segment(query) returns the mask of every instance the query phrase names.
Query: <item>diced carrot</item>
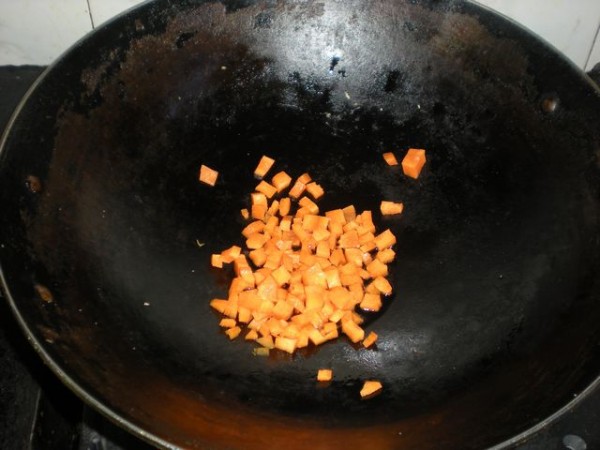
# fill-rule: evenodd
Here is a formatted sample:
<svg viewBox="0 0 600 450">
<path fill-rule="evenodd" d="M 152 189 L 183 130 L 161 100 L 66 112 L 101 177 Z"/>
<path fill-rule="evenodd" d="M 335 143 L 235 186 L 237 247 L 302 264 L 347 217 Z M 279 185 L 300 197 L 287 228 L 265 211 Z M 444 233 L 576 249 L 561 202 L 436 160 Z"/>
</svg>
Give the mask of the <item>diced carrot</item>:
<svg viewBox="0 0 600 450">
<path fill-rule="evenodd" d="M 404 174 L 412 178 L 417 179 L 419 176 L 422 169 L 426 162 L 426 151 L 423 149 L 416 149 L 412 148 L 408 150 L 406 155 L 402 161 L 402 166 Z"/>
<path fill-rule="evenodd" d="M 391 166 L 395 166 L 398 165 L 398 162 L 394 154 L 395 153 L 389 152 L 383 154 L 383 158 L 386 162 L 387 164 Z"/>
<path fill-rule="evenodd" d="M 289 272 L 284 266 L 281 266 L 276 269 L 272 271 L 271 275 L 279 286 L 283 286 L 283 285 L 288 283 L 291 277 L 291 276 Z"/>
<path fill-rule="evenodd" d="M 364 311 L 376 311 L 382 307 L 381 294 L 389 295 L 393 289 L 387 280 L 388 264 L 396 255 L 390 248 L 397 241 L 390 229 L 377 235 L 371 211 L 357 212 L 353 205 L 319 214 L 319 206 L 310 198 L 301 194 L 306 190 L 315 200 L 323 195 L 323 189 L 306 174 L 299 176 L 288 197 L 269 201 L 277 192 L 281 192 L 290 186 L 292 178 L 282 170 L 271 179 L 272 184 L 262 180 L 251 195 L 251 210 L 246 215 L 256 220 L 246 224 L 242 231 L 245 241 L 245 255 L 240 247 L 234 246 L 210 257 L 211 263 L 220 264 L 233 262 L 235 275 L 230 284 L 228 299 L 213 299 L 210 306 L 222 314 L 221 326 L 227 329 L 228 336 L 233 339 L 239 335 L 243 326 L 246 330 L 245 339 L 256 341 L 262 352 L 274 348 L 291 353 L 310 344 L 318 345 L 338 337 L 341 331 L 354 343 L 363 341 L 364 346 L 372 345 L 372 334 L 365 340 L 365 333 L 361 326 L 364 319 L 354 310 L 358 306 Z M 291 198 L 300 198 L 294 213 Z M 292 191 L 299 186 L 296 196 Z"/>
<path fill-rule="evenodd" d="M 297 199 L 302 195 L 306 188 L 306 185 L 298 180 L 296 180 L 296 181 L 292 187 L 289 192 L 289 196 L 295 199 Z"/>
<path fill-rule="evenodd" d="M 360 396 L 363 398 L 368 397 L 382 390 L 382 383 L 376 380 L 370 380 L 364 382 L 363 386 L 360 391 Z"/>
<path fill-rule="evenodd" d="M 378 336 L 375 332 L 371 331 L 363 341 L 363 345 L 365 348 L 369 348 L 370 347 L 377 341 L 378 337 Z"/>
<path fill-rule="evenodd" d="M 231 318 L 224 318 L 220 320 L 219 326 L 226 328 L 232 328 L 236 326 L 237 324 L 236 320 Z"/>
<path fill-rule="evenodd" d="M 317 199 L 321 198 L 324 194 L 324 190 L 323 189 L 320 185 L 315 182 L 311 182 L 306 185 L 306 191 L 313 196 L 313 198 Z"/>
<path fill-rule="evenodd" d="M 350 205 L 342 209 L 343 212 L 347 223 L 355 220 L 356 216 L 356 211 L 354 205 Z"/>
<path fill-rule="evenodd" d="M 387 264 L 393 261 L 395 257 L 395 252 L 390 248 L 380 250 L 375 257 L 383 263 Z"/>
<path fill-rule="evenodd" d="M 221 258 L 222 262 L 227 263 L 232 263 L 241 253 L 241 248 L 238 246 L 234 245 L 231 247 L 221 252 Z"/>
<path fill-rule="evenodd" d="M 344 249 L 349 248 L 358 248 L 360 245 L 359 238 L 356 230 L 351 230 L 341 235 L 339 242 L 339 246 Z"/>
<path fill-rule="evenodd" d="M 358 325 L 352 321 L 347 321 L 342 323 L 342 330 L 354 344 L 364 339 L 364 330 Z"/>
<path fill-rule="evenodd" d="M 278 200 L 274 200 L 268 208 L 267 213 L 267 214 L 271 216 L 275 216 L 278 212 L 280 203 Z"/>
<path fill-rule="evenodd" d="M 201 165 L 199 176 L 199 180 L 204 183 L 208 185 L 213 186 L 216 184 L 219 172 L 205 165 Z"/>
<path fill-rule="evenodd" d="M 252 218 L 260 220 L 264 220 L 266 212 L 267 211 L 267 207 L 263 205 L 252 205 L 251 210 L 251 214 Z"/>
<path fill-rule="evenodd" d="M 392 287 L 385 277 L 384 279 L 381 275 L 373 280 L 373 284 L 378 290 L 380 292 L 385 295 L 391 295 L 392 291 Z"/>
<path fill-rule="evenodd" d="M 375 243 L 379 251 L 390 247 L 396 243 L 396 239 L 395 235 L 391 232 L 392 231 L 388 229 L 375 237 Z"/>
<path fill-rule="evenodd" d="M 327 382 L 332 380 L 333 376 L 333 371 L 330 369 L 319 369 L 317 373 L 317 380 L 321 382 Z"/>
<path fill-rule="evenodd" d="M 259 233 L 254 233 L 247 237 L 246 244 L 247 248 L 252 250 L 261 248 L 269 239 L 269 236 L 265 234 Z"/>
<path fill-rule="evenodd" d="M 262 346 L 268 349 L 272 349 L 274 348 L 274 344 L 273 337 L 269 334 L 265 335 L 256 339 L 256 342 Z"/>
<path fill-rule="evenodd" d="M 223 263 L 221 254 L 212 254 L 211 257 L 211 265 L 214 267 L 218 268 L 222 268 L 223 267 Z"/>
<path fill-rule="evenodd" d="M 312 180 L 311 176 L 307 173 L 303 173 L 298 179 L 300 182 L 306 185 L 312 181 Z"/>
<path fill-rule="evenodd" d="M 255 192 L 251 194 L 251 205 L 261 205 L 265 207 L 266 209 L 268 206 L 268 202 L 267 198 L 265 194 L 260 192 Z"/>
<path fill-rule="evenodd" d="M 250 215 L 250 214 L 247 208 L 244 208 L 240 210 L 240 212 L 244 220 L 245 218 L 245 220 L 249 219 Z"/>
<path fill-rule="evenodd" d="M 309 210 L 311 214 L 318 214 L 319 210 L 318 206 L 311 200 L 307 197 L 302 197 L 299 201 L 299 205 L 303 206 Z"/>
<path fill-rule="evenodd" d="M 224 312 L 226 307 L 228 303 L 228 300 L 224 299 L 212 299 L 210 302 L 210 306 L 219 312 L 222 313 Z"/>
<path fill-rule="evenodd" d="M 274 196 L 277 192 L 277 188 L 274 186 L 263 180 L 254 188 L 258 191 L 258 192 L 263 194 L 269 199 Z"/>
<path fill-rule="evenodd" d="M 398 203 L 390 201 L 381 201 L 380 208 L 381 214 L 384 215 L 394 215 L 401 214 L 403 210 L 403 203 Z"/>
<path fill-rule="evenodd" d="M 373 278 L 379 277 L 380 276 L 384 277 L 388 275 L 388 269 L 387 265 L 383 263 L 379 260 L 375 259 L 368 265 L 367 265 L 366 269 Z"/>
<path fill-rule="evenodd" d="M 241 332 L 241 328 L 239 326 L 235 326 L 226 330 L 225 332 L 228 336 L 230 340 L 232 340 L 238 337 Z"/>
<path fill-rule="evenodd" d="M 282 171 L 273 176 L 272 181 L 273 187 L 274 185 L 278 192 L 280 192 L 287 188 L 291 184 L 292 178 L 284 171 Z"/>
<path fill-rule="evenodd" d="M 279 209 L 279 214 L 283 217 L 288 215 L 290 211 L 291 205 L 291 200 L 289 197 L 285 197 L 280 200 Z"/>
<path fill-rule="evenodd" d="M 245 340 L 255 340 L 258 338 L 258 334 L 256 330 L 251 329 L 245 336 Z"/>
<path fill-rule="evenodd" d="M 274 164 L 275 160 L 265 155 L 263 156 L 262 156 L 254 172 L 254 175 L 259 178 L 261 178 L 265 176 L 272 166 Z"/>
<path fill-rule="evenodd" d="M 362 267 L 363 263 L 363 251 L 358 248 L 345 248 L 344 253 L 347 262 L 352 264 L 358 267 Z"/>
<path fill-rule="evenodd" d="M 281 337 L 277 337 L 275 340 L 275 348 L 285 351 L 291 354 L 295 351 L 296 347 L 296 339 L 293 339 Z"/>
<path fill-rule="evenodd" d="M 252 235 L 258 233 L 262 232 L 264 230 L 265 224 L 264 222 L 260 220 L 256 220 L 247 225 L 242 231 L 242 235 L 247 238 Z"/>
<path fill-rule="evenodd" d="M 346 219 L 344 213 L 344 211 L 340 209 L 339 209 L 328 211 L 324 214 L 330 219 L 331 222 L 337 222 L 343 225 L 346 223 Z"/>
<path fill-rule="evenodd" d="M 365 311 L 376 312 L 380 310 L 382 306 L 381 298 L 379 293 L 376 294 L 372 293 L 365 293 L 363 298 L 360 304 L 360 308 Z"/>
<path fill-rule="evenodd" d="M 338 267 L 330 267 L 324 270 L 328 289 L 329 288 L 330 289 L 341 286 L 341 282 L 339 276 L 339 272 L 337 268 Z"/>
</svg>

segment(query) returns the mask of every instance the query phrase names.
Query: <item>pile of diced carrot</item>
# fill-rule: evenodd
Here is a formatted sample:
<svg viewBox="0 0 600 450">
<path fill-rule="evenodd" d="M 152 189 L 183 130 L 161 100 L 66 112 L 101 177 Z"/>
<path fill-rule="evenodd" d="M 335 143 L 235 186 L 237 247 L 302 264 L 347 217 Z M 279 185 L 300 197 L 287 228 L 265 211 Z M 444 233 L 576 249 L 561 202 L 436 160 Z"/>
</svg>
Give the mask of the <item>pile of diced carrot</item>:
<svg viewBox="0 0 600 450">
<path fill-rule="evenodd" d="M 382 308 L 382 297 L 392 294 L 392 287 L 387 279 L 389 265 L 395 258 L 394 246 L 397 237 L 388 229 L 378 234 L 370 211 L 357 212 L 353 205 L 321 213 L 316 203 L 326 192 L 307 172 L 294 179 L 283 170 L 275 174 L 269 182 L 263 179 L 276 161 L 263 155 L 254 173 L 261 180 L 250 195 L 250 208 L 241 210 L 242 217 L 249 222 L 241 232 L 246 240 L 244 249 L 235 245 L 211 257 L 211 265 L 220 269 L 226 264 L 233 264 L 235 275 L 230 285 L 227 299 L 212 299 L 210 305 L 225 316 L 219 322 L 230 339 L 236 339 L 245 328 L 245 339 L 258 342 L 259 347 L 254 349 L 254 355 L 266 356 L 273 347 L 291 353 L 310 344 L 317 345 L 338 338 L 340 331 L 354 343 L 361 342 L 367 349 L 375 344 L 378 337 L 374 331 L 366 335 L 361 325 L 364 320 L 355 310 L 375 312 Z M 409 149 L 402 161 L 404 175 L 417 179 L 426 161 L 424 149 Z M 360 392 L 361 398 L 369 398 L 383 390 L 379 380 L 366 380 Z M 401 215 L 404 204 L 383 200 L 380 205 L 381 215 Z M 217 183 L 218 172 L 203 165 L 199 175 L 199 180 L 213 187 Z M 317 374 L 317 381 L 328 382 L 334 378 L 332 369 L 320 369 Z M 383 158 L 389 166 L 399 165 L 393 152 L 383 153 Z"/>
<path fill-rule="evenodd" d="M 373 222 L 371 211 L 357 212 L 353 205 L 321 213 L 315 201 L 324 195 L 324 190 L 308 173 L 302 174 L 292 184 L 293 177 L 282 171 L 273 176 L 269 182 L 263 179 L 250 196 L 251 204 L 250 210 L 243 210 L 241 215 L 250 221 L 241 233 L 246 238 L 245 249 L 235 245 L 217 254 L 212 255 L 212 265 L 217 268 L 232 262 L 235 273 L 226 299 L 212 299 L 211 306 L 225 316 L 220 324 L 231 339 L 238 337 L 245 328 L 245 339 L 255 341 L 261 346 L 268 349 L 276 348 L 291 353 L 310 344 L 318 345 L 338 337 L 341 331 L 354 343 L 363 341 L 365 346 L 372 346 L 377 336 L 372 332 L 365 341 L 365 333 L 361 325 L 363 318 L 354 310 L 377 311 L 382 307 L 382 297 L 392 294 L 392 287 L 387 279 L 389 264 L 396 256 L 392 248 L 397 239 L 389 229 L 378 233 Z M 275 161 L 263 156 L 255 172 L 258 177 L 264 177 Z"/>
</svg>

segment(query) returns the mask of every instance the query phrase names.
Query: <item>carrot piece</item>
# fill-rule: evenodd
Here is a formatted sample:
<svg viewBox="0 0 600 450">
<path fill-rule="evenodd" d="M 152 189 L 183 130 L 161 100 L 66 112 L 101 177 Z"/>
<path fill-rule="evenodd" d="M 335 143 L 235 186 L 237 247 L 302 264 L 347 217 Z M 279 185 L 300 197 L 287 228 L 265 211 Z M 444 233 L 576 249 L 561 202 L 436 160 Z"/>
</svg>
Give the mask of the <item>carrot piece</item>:
<svg viewBox="0 0 600 450">
<path fill-rule="evenodd" d="M 278 212 L 280 203 L 278 200 L 274 200 L 268 208 L 267 213 L 267 214 L 271 216 L 275 216 Z"/>
<path fill-rule="evenodd" d="M 377 341 L 378 337 L 378 336 L 375 332 L 371 331 L 363 341 L 363 345 L 365 348 L 369 348 L 370 347 Z"/>
<path fill-rule="evenodd" d="M 360 308 L 365 311 L 376 312 L 380 310 L 382 306 L 381 298 L 379 293 L 365 293 L 363 298 L 360 304 Z"/>
<path fill-rule="evenodd" d="M 392 291 L 392 287 L 388 280 L 384 278 L 381 275 L 373 280 L 373 284 L 377 289 L 380 292 L 385 295 L 391 295 Z"/>
<path fill-rule="evenodd" d="M 341 282 L 339 276 L 339 272 L 337 268 L 335 267 L 330 267 L 324 270 L 328 289 L 329 287 L 330 291 L 332 288 L 339 287 L 341 286 Z"/>
<path fill-rule="evenodd" d="M 306 185 L 298 180 L 296 180 L 296 181 L 292 187 L 289 192 L 289 196 L 295 199 L 298 199 L 304 192 L 306 188 Z"/>
<path fill-rule="evenodd" d="M 346 263 L 346 261 L 343 250 L 339 248 L 334 250 L 333 250 L 329 259 L 333 266 L 338 266 L 342 265 Z"/>
<path fill-rule="evenodd" d="M 257 192 L 264 194 L 269 200 L 276 192 L 277 194 L 277 188 L 274 186 L 263 180 L 262 180 L 255 188 Z"/>
<path fill-rule="evenodd" d="M 241 332 L 241 328 L 239 326 L 235 326 L 226 330 L 225 332 L 228 336 L 230 340 L 232 340 L 238 337 Z"/>
<path fill-rule="evenodd" d="M 382 250 L 377 253 L 376 258 L 377 259 L 383 263 L 387 264 L 393 261 L 395 257 L 395 253 L 391 248 L 387 248 Z"/>
<path fill-rule="evenodd" d="M 364 339 L 364 330 L 358 325 L 353 321 L 349 320 L 342 323 L 342 330 L 354 344 Z"/>
<path fill-rule="evenodd" d="M 384 215 L 394 215 L 401 214 L 403 210 L 403 203 L 398 203 L 390 201 L 381 201 L 380 208 L 381 214 Z"/>
<path fill-rule="evenodd" d="M 287 320 L 291 317 L 293 313 L 294 307 L 288 303 L 284 300 L 279 300 L 276 304 L 272 311 L 273 316 L 279 319 Z"/>
<path fill-rule="evenodd" d="M 280 200 L 279 209 L 279 215 L 283 217 L 288 215 L 290 211 L 291 205 L 291 200 L 289 197 L 285 197 Z"/>
<path fill-rule="evenodd" d="M 387 164 L 391 166 L 395 166 L 398 165 L 398 162 L 394 154 L 395 153 L 389 152 L 383 154 L 383 158 L 386 162 Z"/>
<path fill-rule="evenodd" d="M 284 266 L 281 266 L 276 269 L 272 271 L 271 275 L 279 286 L 283 286 L 283 285 L 288 283 L 291 277 L 291 276 L 289 272 Z"/>
<path fill-rule="evenodd" d="M 291 184 L 292 178 L 284 171 L 282 171 L 273 176 L 272 181 L 273 187 L 274 185 L 278 192 L 280 192 L 287 188 Z"/>
<path fill-rule="evenodd" d="M 307 197 L 302 197 L 299 201 L 299 205 L 308 209 L 311 214 L 318 214 L 319 210 L 318 205 L 311 200 Z"/>
<path fill-rule="evenodd" d="M 396 239 L 395 235 L 391 232 L 392 231 L 388 229 L 375 237 L 375 243 L 379 251 L 390 247 L 396 243 Z"/>
<path fill-rule="evenodd" d="M 344 253 L 347 262 L 352 264 L 358 267 L 362 267 L 363 263 L 363 251 L 358 248 L 345 248 Z"/>
<path fill-rule="evenodd" d="M 244 220 L 245 218 L 245 220 L 249 219 L 250 215 L 250 214 L 247 208 L 244 208 L 240 210 L 240 212 Z"/>
<path fill-rule="evenodd" d="M 260 160 L 254 172 L 254 175 L 259 178 L 263 178 L 270 169 L 274 163 L 276 161 L 275 160 L 265 155 L 263 155 Z"/>
<path fill-rule="evenodd" d="M 199 180 L 204 183 L 208 185 L 213 186 L 216 184 L 219 172 L 205 165 L 201 165 L 199 176 Z"/>
<path fill-rule="evenodd" d="M 256 330 L 251 329 L 245 336 L 244 340 L 255 340 L 258 338 L 258 334 Z"/>
<path fill-rule="evenodd" d="M 216 310 L 221 313 L 225 313 L 224 312 L 228 303 L 228 300 L 224 299 L 212 299 L 210 302 L 210 306 Z"/>
<path fill-rule="evenodd" d="M 402 166 L 404 174 L 415 179 L 419 177 L 421 171 L 426 162 L 426 151 L 423 149 L 418 149 L 410 148 L 402 161 Z"/>
<path fill-rule="evenodd" d="M 303 173 L 299 178 L 298 176 L 298 181 L 306 185 L 312 181 L 312 179 L 309 173 Z"/>
<path fill-rule="evenodd" d="M 343 225 L 346 223 L 346 219 L 343 210 L 339 209 L 328 211 L 325 214 L 326 217 L 329 218 L 331 222 L 337 222 Z"/>
<path fill-rule="evenodd" d="M 351 230 L 341 235 L 339 242 L 339 246 L 344 249 L 349 248 L 359 247 L 360 245 L 359 238 L 356 230 Z"/>
<path fill-rule="evenodd" d="M 256 220 L 247 225 L 242 231 L 242 235 L 247 238 L 252 235 L 257 233 L 261 233 L 264 229 L 265 228 L 265 224 L 264 222 L 260 220 Z"/>
<path fill-rule="evenodd" d="M 226 263 L 230 263 L 234 261 L 241 253 L 241 248 L 238 246 L 234 245 L 231 247 L 221 252 L 221 256 L 222 262 Z"/>
<path fill-rule="evenodd" d="M 221 254 L 212 254 L 211 257 L 211 265 L 214 267 L 218 268 L 222 268 L 223 267 L 223 263 Z"/>
<path fill-rule="evenodd" d="M 318 242 L 316 250 L 316 255 L 323 258 L 329 258 L 330 256 L 330 250 L 329 245 L 326 241 L 322 240 Z"/>
<path fill-rule="evenodd" d="M 317 373 L 317 381 L 323 382 L 327 382 L 332 380 L 333 376 L 333 371 L 330 369 L 319 369 Z"/>
<path fill-rule="evenodd" d="M 265 243 L 269 240 L 269 236 L 265 234 L 261 233 L 254 233 L 247 237 L 246 244 L 247 248 L 253 250 L 258 249 L 263 247 Z"/>
<path fill-rule="evenodd" d="M 324 194 L 324 190 L 323 189 L 320 185 L 315 182 L 311 182 L 306 185 L 306 191 L 313 196 L 313 198 L 317 199 L 321 198 Z"/>
<path fill-rule="evenodd" d="M 356 211 L 354 205 L 350 205 L 342 209 L 343 212 L 347 223 L 355 220 L 356 216 Z"/>
<path fill-rule="evenodd" d="M 257 344 L 258 343 L 262 346 L 268 349 L 272 349 L 274 348 L 274 344 L 273 337 L 269 334 L 266 335 L 258 338 L 256 340 Z"/>
<path fill-rule="evenodd" d="M 376 380 L 369 380 L 364 382 L 362 389 L 361 387 L 360 394 L 361 398 L 365 398 L 370 396 L 382 390 L 382 383 Z"/>
<path fill-rule="evenodd" d="M 366 269 L 373 278 L 380 277 L 378 276 L 386 277 L 388 274 L 388 269 L 387 265 L 383 263 L 380 260 L 376 259 L 371 262 L 371 263 L 367 265 Z"/>
<path fill-rule="evenodd" d="M 263 220 L 265 217 L 267 209 L 267 207 L 263 205 L 252 205 L 251 210 L 251 217 L 254 219 Z"/>
<path fill-rule="evenodd" d="M 343 287 L 339 286 L 340 287 L 335 287 L 329 290 L 328 298 L 335 307 L 342 310 L 346 310 L 353 307 L 352 295 L 348 290 Z"/>
<path fill-rule="evenodd" d="M 261 192 L 255 192 L 251 194 L 251 204 L 252 206 L 257 205 L 261 205 L 267 207 L 268 207 L 268 203 L 267 198 L 265 194 Z"/>
<path fill-rule="evenodd" d="M 308 332 L 308 337 L 311 342 L 315 345 L 319 345 L 325 342 L 327 342 L 326 341 L 325 337 L 321 334 L 319 330 L 315 329 L 312 329 L 312 330 Z"/>
<path fill-rule="evenodd" d="M 285 351 L 291 354 L 295 351 L 296 347 L 296 344 L 297 340 L 295 339 L 286 338 L 278 336 L 275 340 L 275 348 Z"/>
<path fill-rule="evenodd" d="M 222 318 L 219 324 L 220 327 L 228 328 L 232 328 L 236 326 L 237 324 L 236 320 L 231 318 Z"/>
</svg>

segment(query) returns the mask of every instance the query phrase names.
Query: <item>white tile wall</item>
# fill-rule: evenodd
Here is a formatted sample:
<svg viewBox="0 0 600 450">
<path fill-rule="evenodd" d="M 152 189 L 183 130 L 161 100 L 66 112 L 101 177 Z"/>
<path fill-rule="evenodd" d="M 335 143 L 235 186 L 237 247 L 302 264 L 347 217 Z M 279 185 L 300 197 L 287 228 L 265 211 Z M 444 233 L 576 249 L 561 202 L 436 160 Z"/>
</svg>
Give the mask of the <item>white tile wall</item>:
<svg viewBox="0 0 600 450">
<path fill-rule="evenodd" d="M 598 33 L 597 33 L 595 42 L 589 59 L 588 66 L 585 70 L 591 70 L 594 66 L 596 64 L 600 64 L 600 28 Z"/>
<path fill-rule="evenodd" d="M 90 16 L 86 0 L 0 0 L 0 65 L 13 64 L 48 64 L 86 33 L 92 29 Z"/>
<path fill-rule="evenodd" d="M 600 0 L 478 0 L 479 2 L 496 10 L 516 20 L 552 44 L 559 50 L 568 56 L 580 67 L 585 68 L 600 24 Z M 588 63 L 593 65 L 593 60 Z"/>
<path fill-rule="evenodd" d="M 48 64 L 88 31 L 92 30 L 92 25 L 97 26 L 120 12 L 142 2 L 142 0 L 0 0 L 0 65 L 11 64 Z M 544 38 L 573 60 L 580 67 L 590 69 L 595 63 L 600 62 L 600 40 L 597 36 L 600 25 L 600 0 L 478 0 L 483 4 L 495 9 L 516 20 Z M 594 38 L 596 42 L 593 52 Z"/>
</svg>

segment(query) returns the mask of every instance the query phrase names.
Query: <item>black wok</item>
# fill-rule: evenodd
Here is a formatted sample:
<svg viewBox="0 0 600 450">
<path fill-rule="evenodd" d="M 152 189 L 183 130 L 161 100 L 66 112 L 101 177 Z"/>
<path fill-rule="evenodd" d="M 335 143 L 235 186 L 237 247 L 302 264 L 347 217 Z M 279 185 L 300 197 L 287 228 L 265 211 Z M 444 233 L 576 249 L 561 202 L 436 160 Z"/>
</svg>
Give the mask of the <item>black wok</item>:
<svg viewBox="0 0 600 450">
<path fill-rule="evenodd" d="M 459 1 L 164 1 L 146 4 L 104 26 L 75 46 L 42 76 L 22 104 L 2 142 L 0 158 L 0 257 L 4 290 L 18 320 L 46 363 L 83 399 L 127 429 L 158 446 L 193 448 L 415 448 L 464 449 L 511 445 L 544 426 L 596 386 L 600 368 L 600 95 L 589 79 L 556 52 L 504 18 L 473 4 Z M 378 227 L 390 227 L 399 237 L 391 278 L 396 291 L 383 312 L 367 319 L 367 328 L 380 334 L 376 351 L 356 348 L 343 339 L 293 356 L 276 353 L 265 359 L 252 356 L 252 343 L 227 340 L 207 302 L 226 293 L 227 276 L 209 267 L 209 255 L 241 240 L 239 212 L 256 182 L 251 169 L 265 152 L 293 175 L 308 170 L 328 191 L 321 204 L 324 210 L 349 204 L 377 211 L 380 199 L 402 200 L 406 211 L 398 218 L 374 217 Z M 427 148 L 428 164 L 417 182 L 384 165 L 381 153 L 394 149 L 400 157 L 409 146 Z M 384 382 L 383 394 L 363 402 L 357 394 L 363 380 L 374 376 Z M 214 189 L 197 182 L 200 163 L 219 169 L 222 176 Z M 324 389 L 314 383 L 317 368 L 333 367 L 336 380 Z"/>
</svg>

